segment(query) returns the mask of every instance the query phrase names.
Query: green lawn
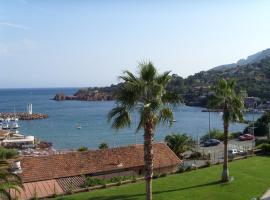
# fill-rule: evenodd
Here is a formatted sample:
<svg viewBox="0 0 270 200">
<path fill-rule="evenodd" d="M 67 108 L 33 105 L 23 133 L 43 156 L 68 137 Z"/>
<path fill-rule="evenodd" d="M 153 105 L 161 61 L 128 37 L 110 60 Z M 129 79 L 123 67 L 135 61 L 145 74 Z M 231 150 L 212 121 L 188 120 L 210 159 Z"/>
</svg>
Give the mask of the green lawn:
<svg viewBox="0 0 270 200">
<path fill-rule="evenodd" d="M 153 181 L 153 200 L 187 200 L 191 199 L 198 200 L 249 200 L 253 197 L 260 197 L 270 186 L 270 157 L 253 157 L 251 158 L 229 163 L 230 173 L 233 178 L 232 182 L 225 184 L 219 183 L 222 166 L 220 165 L 180 174 L 171 175 L 166 177 L 157 179 Z M 145 194 L 144 181 L 130 184 L 117 187 L 98 190 L 70 195 L 72 196 L 59 197 L 56 199 L 75 200 L 145 200 Z"/>
</svg>

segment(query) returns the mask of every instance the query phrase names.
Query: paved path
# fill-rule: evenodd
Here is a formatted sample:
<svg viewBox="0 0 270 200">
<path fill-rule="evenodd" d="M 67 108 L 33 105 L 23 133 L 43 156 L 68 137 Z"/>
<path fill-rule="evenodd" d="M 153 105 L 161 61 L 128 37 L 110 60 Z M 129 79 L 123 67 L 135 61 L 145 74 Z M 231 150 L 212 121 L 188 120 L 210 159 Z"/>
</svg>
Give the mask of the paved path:
<svg viewBox="0 0 270 200">
<path fill-rule="evenodd" d="M 261 198 L 261 200 L 270 200 L 270 190 L 269 188 Z"/>
</svg>

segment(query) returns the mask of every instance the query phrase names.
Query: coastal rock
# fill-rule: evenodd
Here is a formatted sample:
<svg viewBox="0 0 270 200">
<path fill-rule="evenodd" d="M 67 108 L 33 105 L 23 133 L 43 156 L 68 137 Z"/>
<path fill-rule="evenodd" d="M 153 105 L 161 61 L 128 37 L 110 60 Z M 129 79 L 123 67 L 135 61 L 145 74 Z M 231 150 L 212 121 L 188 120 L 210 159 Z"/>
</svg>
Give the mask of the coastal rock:
<svg viewBox="0 0 270 200">
<path fill-rule="evenodd" d="M 59 93 L 57 94 L 56 94 L 54 98 L 53 99 L 53 100 L 60 101 L 66 100 L 66 97 L 64 93 Z"/>
<path fill-rule="evenodd" d="M 104 92 L 97 90 L 82 89 L 80 90 L 73 95 L 75 96 L 66 96 L 62 93 L 57 93 L 53 99 L 53 100 L 60 101 L 67 100 L 71 100 L 88 101 L 109 101 L 114 100 L 114 96 L 113 93 L 109 92 Z"/>
</svg>

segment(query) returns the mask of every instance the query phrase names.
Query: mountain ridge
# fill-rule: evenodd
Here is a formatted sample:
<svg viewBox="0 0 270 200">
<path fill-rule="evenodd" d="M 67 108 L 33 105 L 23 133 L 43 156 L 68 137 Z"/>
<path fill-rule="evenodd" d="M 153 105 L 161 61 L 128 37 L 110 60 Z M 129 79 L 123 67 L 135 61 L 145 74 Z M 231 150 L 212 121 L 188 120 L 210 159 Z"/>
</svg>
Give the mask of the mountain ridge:
<svg viewBox="0 0 270 200">
<path fill-rule="evenodd" d="M 210 69 L 210 70 L 207 71 L 220 70 L 224 70 L 230 68 L 232 68 L 243 65 L 252 64 L 258 62 L 263 59 L 267 57 L 270 57 L 270 48 L 266 48 L 268 49 L 263 50 L 248 56 L 244 59 L 240 59 L 235 63 L 220 65 Z"/>
</svg>

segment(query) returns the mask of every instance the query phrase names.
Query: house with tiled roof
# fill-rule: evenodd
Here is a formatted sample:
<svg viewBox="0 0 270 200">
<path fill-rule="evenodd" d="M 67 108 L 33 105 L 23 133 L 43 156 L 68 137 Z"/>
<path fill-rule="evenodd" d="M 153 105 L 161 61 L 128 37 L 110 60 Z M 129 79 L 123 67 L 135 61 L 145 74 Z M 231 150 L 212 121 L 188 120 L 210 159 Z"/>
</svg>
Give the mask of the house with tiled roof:
<svg viewBox="0 0 270 200">
<path fill-rule="evenodd" d="M 24 187 L 20 194 L 13 192 L 12 196 L 16 196 L 20 199 L 29 199 L 35 197 L 42 198 L 52 196 L 56 194 L 63 194 L 68 193 L 71 186 L 74 190 L 79 189 L 84 182 L 86 176 L 103 179 L 108 179 L 117 176 L 143 176 L 144 172 L 144 152 L 143 145 L 132 145 L 129 146 L 107 149 L 91 151 L 69 153 L 35 157 L 25 157 L 20 160 L 20 169 L 18 174 L 22 179 Z M 178 158 L 165 143 L 156 143 L 153 145 L 154 155 L 154 174 L 174 173 L 181 162 Z"/>
</svg>

